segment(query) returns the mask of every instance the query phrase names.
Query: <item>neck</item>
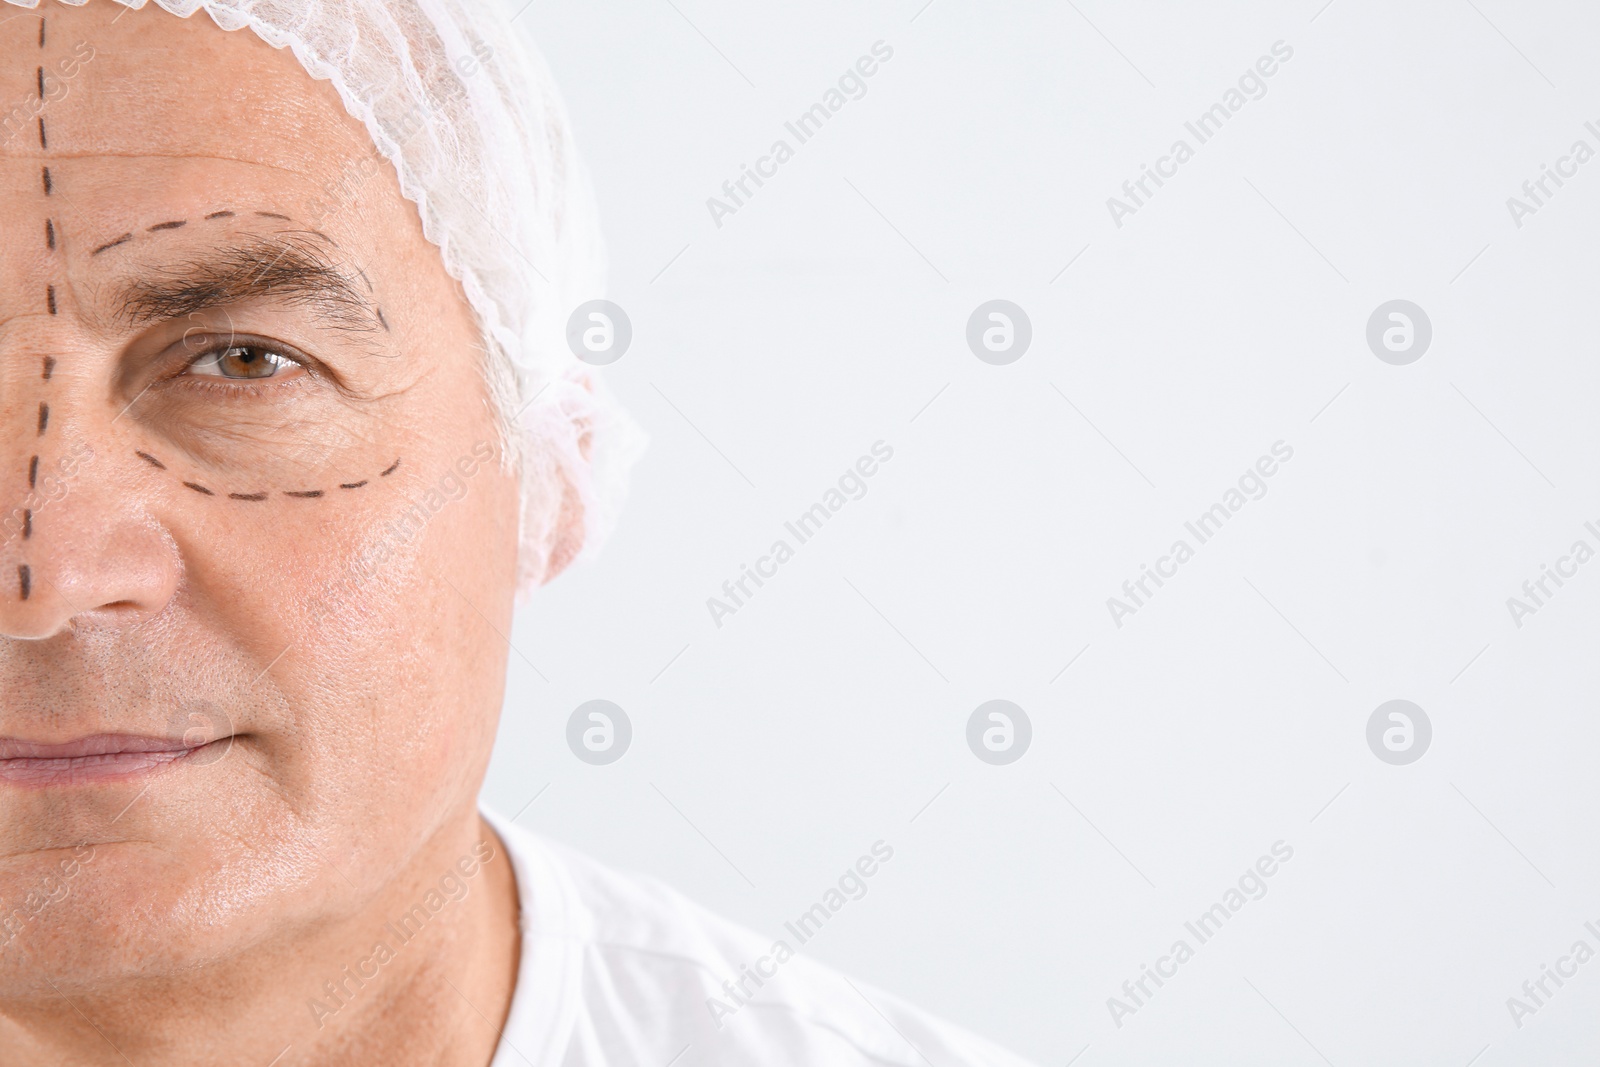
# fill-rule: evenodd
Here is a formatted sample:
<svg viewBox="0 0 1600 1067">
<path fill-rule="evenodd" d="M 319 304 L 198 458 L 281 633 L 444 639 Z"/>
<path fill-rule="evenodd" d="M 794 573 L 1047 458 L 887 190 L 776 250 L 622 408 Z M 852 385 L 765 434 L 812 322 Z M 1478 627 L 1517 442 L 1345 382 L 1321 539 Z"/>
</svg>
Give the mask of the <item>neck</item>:
<svg viewBox="0 0 1600 1067">
<path fill-rule="evenodd" d="M 516 884 L 502 843 L 473 808 L 438 831 L 390 881 L 353 913 L 186 973 L 24 1003 L 0 1003 L 0 1043 L 10 1064 L 159 1062 L 176 1066 L 236 1062 L 302 1067 L 353 1063 L 416 1062 L 462 1067 L 486 1067 L 493 1055 L 514 991 L 519 950 Z"/>
</svg>

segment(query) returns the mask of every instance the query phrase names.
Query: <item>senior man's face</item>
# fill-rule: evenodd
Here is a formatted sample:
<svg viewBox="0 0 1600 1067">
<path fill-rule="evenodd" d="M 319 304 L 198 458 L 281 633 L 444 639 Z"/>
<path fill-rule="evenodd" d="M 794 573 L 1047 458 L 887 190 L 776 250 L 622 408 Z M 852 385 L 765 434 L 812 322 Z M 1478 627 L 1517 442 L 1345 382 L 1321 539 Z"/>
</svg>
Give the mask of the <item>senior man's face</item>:
<svg viewBox="0 0 1600 1067">
<path fill-rule="evenodd" d="M 0 994 L 26 996 L 129 976 L 171 973 L 352 915 L 446 823 L 472 810 L 501 698 L 516 549 L 517 484 L 503 470 L 472 317 L 391 172 L 329 86 L 247 32 L 223 32 L 207 19 L 97 3 L 0 12 L 0 509 Z"/>
</svg>

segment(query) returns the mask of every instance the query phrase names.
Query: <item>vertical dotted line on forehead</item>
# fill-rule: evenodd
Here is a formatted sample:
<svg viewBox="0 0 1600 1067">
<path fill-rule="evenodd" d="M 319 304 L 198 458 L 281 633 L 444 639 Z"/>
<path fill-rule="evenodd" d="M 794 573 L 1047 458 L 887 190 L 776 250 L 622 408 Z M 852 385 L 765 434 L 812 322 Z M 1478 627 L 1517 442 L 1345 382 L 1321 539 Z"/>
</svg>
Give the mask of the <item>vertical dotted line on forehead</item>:
<svg viewBox="0 0 1600 1067">
<path fill-rule="evenodd" d="M 40 389 L 44 393 L 37 406 L 36 439 L 44 438 L 50 425 L 50 409 L 47 397 L 56 362 L 55 357 L 46 355 L 42 360 Z M 38 120 L 38 134 L 41 151 L 48 151 L 48 137 L 43 108 L 46 97 L 45 69 L 42 61 L 36 68 L 35 90 L 38 94 L 41 110 Z M 50 258 L 49 273 L 54 276 L 58 237 L 57 227 L 47 202 L 43 229 L 46 251 Z M 18 595 L 23 602 L 30 598 L 32 590 L 31 567 L 25 557 L 18 565 Z M 40 456 L 35 452 L 28 461 L 26 476 L 30 498 L 37 486 Z M 54 281 L 46 283 L 43 302 L 47 315 L 56 316 L 59 310 Z M 22 535 L 23 542 L 31 541 L 36 530 L 32 508 L 24 508 Z M 47 201 L 53 194 L 53 181 L 48 164 L 41 164 L 41 179 L 43 194 Z M 42 54 L 47 44 L 47 18 L 40 16 L 38 42 Z"/>
</svg>

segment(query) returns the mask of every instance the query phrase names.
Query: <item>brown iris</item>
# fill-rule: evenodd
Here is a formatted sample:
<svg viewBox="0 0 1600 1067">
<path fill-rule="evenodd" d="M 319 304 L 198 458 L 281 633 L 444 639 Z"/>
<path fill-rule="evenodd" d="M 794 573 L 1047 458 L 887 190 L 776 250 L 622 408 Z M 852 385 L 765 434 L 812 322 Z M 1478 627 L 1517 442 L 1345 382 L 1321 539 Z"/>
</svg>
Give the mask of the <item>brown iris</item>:
<svg viewBox="0 0 1600 1067">
<path fill-rule="evenodd" d="M 212 375 L 235 379 L 257 379 L 271 377 L 282 367 L 290 363 L 285 358 L 265 348 L 254 346 L 232 346 L 200 359 L 193 367 L 193 372 L 202 375 Z"/>
</svg>

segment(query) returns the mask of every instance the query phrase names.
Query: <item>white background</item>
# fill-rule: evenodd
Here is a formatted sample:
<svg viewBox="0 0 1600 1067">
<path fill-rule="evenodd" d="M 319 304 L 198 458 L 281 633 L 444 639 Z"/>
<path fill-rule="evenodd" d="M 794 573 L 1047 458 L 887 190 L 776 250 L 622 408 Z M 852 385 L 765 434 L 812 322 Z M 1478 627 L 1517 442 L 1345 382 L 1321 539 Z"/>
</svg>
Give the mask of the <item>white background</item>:
<svg viewBox="0 0 1600 1067">
<path fill-rule="evenodd" d="M 1518 629 L 1505 602 L 1600 520 L 1595 329 L 1600 159 L 1516 227 L 1505 202 L 1600 120 L 1600 8 L 1487 0 L 1181 4 L 636 0 L 532 0 L 516 24 L 540 43 L 566 95 L 607 222 L 613 298 L 632 316 L 634 344 L 607 379 L 653 440 L 606 553 L 539 592 L 517 615 L 504 724 L 484 797 L 491 806 L 616 866 L 661 877 L 714 910 L 774 937 L 879 838 L 896 856 L 805 950 L 1038 1061 L 1053 1064 L 1509 1064 L 1577 1062 L 1600 1041 L 1600 961 L 1589 963 L 1518 1029 L 1505 1002 L 1600 920 L 1595 656 L 1600 561 L 1593 561 Z M 880 438 L 895 456 L 746 607 L 714 627 L 706 603 Z M 1294 458 L 1120 630 L 1105 605 L 1279 439 Z M 1136 1014 L 1115 1025 L 1106 1002 L 1160 954 L 1280 838 L 1294 858 Z M 720 229 L 705 204 L 880 39 L 895 56 Z M 1010 367 L 980 363 L 964 340 L 968 315 L 990 298 L 1015 300 L 1032 319 L 1033 347 Z M 967 716 L 995 697 L 1016 701 L 1033 720 L 1033 744 L 1019 763 L 989 767 L 966 747 Z M 636 733 L 622 761 L 592 768 L 566 748 L 566 717 L 592 697 L 624 706 Z M 1432 347 L 1408 367 L 1379 362 L 1364 339 L 1372 310 L 1395 297 L 1417 302 L 1433 322 Z M 1366 746 L 1367 717 L 1394 697 L 1421 704 L 1435 732 L 1421 761 L 1390 767 Z M 1280 39 L 1294 55 L 1208 144 L 1183 130 Z M 1118 229 L 1105 201 L 1182 136 L 1197 155 Z"/>
</svg>

